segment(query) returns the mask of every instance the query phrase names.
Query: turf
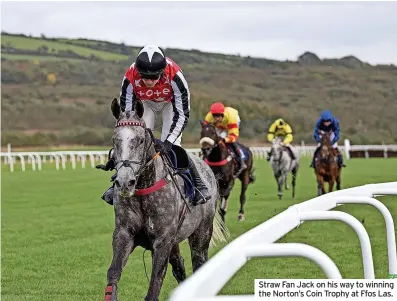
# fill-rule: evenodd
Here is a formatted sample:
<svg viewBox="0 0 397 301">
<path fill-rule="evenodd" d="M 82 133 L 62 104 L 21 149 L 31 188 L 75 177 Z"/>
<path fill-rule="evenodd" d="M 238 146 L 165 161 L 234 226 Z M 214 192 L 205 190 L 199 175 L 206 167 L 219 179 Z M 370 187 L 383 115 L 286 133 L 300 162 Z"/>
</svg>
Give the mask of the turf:
<svg viewBox="0 0 397 301">
<path fill-rule="evenodd" d="M 2 301 L 28 301 L 102 300 L 106 281 L 106 273 L 112 257 L 111 243 L 114 220 L 113 208 L 100 199 L 100 195 L 108 187 L 111 173 L 88 168 L 82 169 L 80 164 L 74 171 L 69 164 L 66 169 L 57 171 L 53 164 L 45 163 L 41 172 L 33 172 L 28 164 L 26 172 L 21 172 L 17 165 L 14 173 L 10 173 L 7 166 L 2 165 Z M 286 209 L 292 204 L 305 201 L 316 196 L 316 185 L 313 170 L 308 167 L 309 161 L 303 158 L 297 182 L 297 200 L 291 200 L 291 191 L 287 191 L 283 200 L 277 200 L 276 187 L 268 162 L 256 159 L 257 182 L 247 190 L 246 221 L 237 223 L 239 184 L 233 190 L 227 216 L 227 224 L 234 238 Z M 363 278 L 362 260 L 358 238 L 351 228 L 338 221 L 314 221 L 305 223 L 279 241 L 307 243 L 325 252 L 335 261 L 344 278 Z M 270 258 L 251 260 L 237 273 L 220 293 L 225 294 L 254 294 L 254 278 L 325 278 L 324 273 L 310 261 L 299 258 Z M 371 240 L 376 278 L 388 278 L 388 265 L 385 228 L 382 216 L 374 207 L 363 205 L 346 205 L 338 209 L 349 213 L 363 221 Z M 348 167 L 343 170 L 342 181 L 343 188 L 373 183 L 393 181 L 397 180 L 397 159 L 355 159 L 346 162 Z M 142 261 L 143 250 L 138 247 L 130 257 L 119 284 L 119 300 L 144 300 L 148 286 Z M 169 267 L 159 300 L 166 300 L 177 284 L 172 275 Z M 381 201 L 389 208 L 395 221 L 397 218 L 397 197 L 381 197 Z M 191 264 L 188 246 L 185 241 L 181 248 L 188 274 L 191 275 Z M 150 252 L 145 252 L 146 267 L 150 276 Z M 219 251 L 223 245 L 210 250 L 211 255 Z"/>
</svg>

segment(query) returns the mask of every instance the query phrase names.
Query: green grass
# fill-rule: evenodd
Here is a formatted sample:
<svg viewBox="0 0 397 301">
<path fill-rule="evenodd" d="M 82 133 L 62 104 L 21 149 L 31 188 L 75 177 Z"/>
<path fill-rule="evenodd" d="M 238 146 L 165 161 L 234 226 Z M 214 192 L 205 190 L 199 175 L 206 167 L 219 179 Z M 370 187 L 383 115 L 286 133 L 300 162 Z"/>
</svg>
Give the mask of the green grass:
<svg viewBox="0 0 397 301">
<path fill-rule="evenodd" d="M 88 57 L 93 54 L 96 56 L 105 60 L 124 60 L 128 58 L 126 55 L 122 55 L 109 52 L 91 49 L 86 47 L 82 46 L 73 45 L 55 41 L 35 39 L 31 39 L 23 37 L 2 36 L 1 41 L 2 44 L 6 45 L 8 44 L 15 48 L 19 49 L 30 50 L 36 50 L 45 44 L 49 48 L 48 53 L 51 54 L 54 48 L 56 52 L 61 51 L 70 50 L 81 56 Z"/>
<path fill-rule="evenodd" d="M 34 61 L 36 60 L 40 62 L 41 61 L 76 61 L 80 61 L 83 59 L 77 58 L 60 57 L 50 56 L 36 56 L 20 54 L 6 54 L 2 53 L 2 57 L 8 60 L 21 61 Z"/>
<path fill-rule="evenodd" d="M 88 168 L 72 170 L 69 164 L 66 170 L 55 171 L 55 165 L 46 163 L 41 172 L 33 172 L 29 165 L 23 174 L 17 165 L 15 173 L 10 173 L 7 166 L 2 165 L 2 301 L 28 301 L 102 300 L 106 281 L 106 273 L 112 257 L 111 243 L 114 220 L 113 209 L 99 198 L 108 185 L 111 173 Z M 292 204 L 305 201 L 316 196 L 316 186 L 313 170 L 308 168 L 309 160 L 304 157 L 297 181 L 297 201 L 292 201 L 289 190 L 282 201 L 277 199 L 275 183 L 268 162 L 256 160 L 257 182 L 247 191 L 246 221 L 237 223 L 239 184 L 233 190 L 227 216 L 227 223 L 233 239 L 252 228 L 286 209 Z M 335 261 L 344 278 L 364 278 L 359 242 L 353 230 L 343 223 L 334 221 L 314 221 L 305 223 L 279 241 L 307 243 L 325 252 Z M 325 278 L 324 273 L 314 264 L 307 260 L 299 258 L 267 258 L 252 260 L 245 265 L 222 290 L 221 294 L 254 294 L 254 278 Z M 365 219 L 364 225 L 371 239 L 376 278 L 388 278 L 388 267 L 385 227 L 381 214 L 374 207 L 363 205 L 347 205 L 338 209 L 349 213 L 361 220 Z M 342 179 L 343 188 L 373 183 L 396 181 L 397 163 L 396 159 L 354 159 L 347 162 L 348 167 L 343 170 Z M 142 300 L 146 294 L 148 286 L 142 262 L 143 249 L 138 247 L 130 257 L 119 284 L 119 300 Z M 169 267 L 159 300 L 166 300 L 176 284 Z M 393 217 L 397 221 L 397 197 L 378 198 L 391 210 Z M 192 274 L 188 245 L 184 241 L 181 248 L 188 274 Z M 149 251 L 145 255 L 149 276 L 151 264 Z M 218 246 L 210 251 L 211 256 L 223 247 Z"/>
</svg>

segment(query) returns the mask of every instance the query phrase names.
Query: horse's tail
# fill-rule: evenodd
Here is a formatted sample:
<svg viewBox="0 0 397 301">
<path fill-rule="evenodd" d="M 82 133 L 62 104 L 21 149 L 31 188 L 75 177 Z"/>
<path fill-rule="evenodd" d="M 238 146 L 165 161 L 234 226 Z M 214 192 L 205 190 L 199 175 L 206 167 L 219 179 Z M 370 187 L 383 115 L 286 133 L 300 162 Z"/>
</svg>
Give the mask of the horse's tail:
<svg viewBox="0 0 397 301">
<path fill-rule="evenodd" d="M 217 180 L 216 182 L 218 195 L 217 196 L 217 200 L 215 203 L 215 214 L 213 222 L 213 232 L 210 243 L 210 247 L 215 247 L 217 242 L 221 243 L 222 242 L 227 242 L 227 238 L 231 237 L 230 236 L 230 233 L 225 223 L 222 218 L 218 209 L 217 208 L 219 198 L 220 200 L 219 188 L 219 184 Z"/>
<path fill-rule="evenodd" d="M 217 242 L 218 243 L 227 242 L 229 237 L 230 237 L 230 233 L 223 220 L 222 219 L 220 214 L 218 210 L 216 210 L 216 211 L 213 222 L 213 232 L 210 243 L 210 247 L 215 247 Z"/>
</svg>

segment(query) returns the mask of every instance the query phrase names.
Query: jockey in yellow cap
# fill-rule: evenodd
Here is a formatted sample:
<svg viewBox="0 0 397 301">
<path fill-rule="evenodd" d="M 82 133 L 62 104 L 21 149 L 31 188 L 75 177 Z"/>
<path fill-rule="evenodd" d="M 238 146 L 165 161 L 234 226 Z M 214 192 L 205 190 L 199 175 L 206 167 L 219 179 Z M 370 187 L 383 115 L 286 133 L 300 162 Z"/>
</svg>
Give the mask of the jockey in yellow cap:
<svg viewBox="0 0 397 301">
<path fill-rule="evenodd" d="M 293 139 L 292 130 L 291 126 L 283 120 L 284 119 L 279 118 L 271 125 L 268 131 L 267 138 L 269 142 L 272 142 L 275 137 L 283 137 L 283 143 L 284 145 L 287 149 L 293 161 L 297 158 L 297 154 L 295 154 L 295 151 L 290 144 L 291 143 Z M 267 157 L 267 161 L 269 161 L 272 154 L 270 152 Z"/>
<path fill-rule="evenodd" d="M 239 169 L 236 174 L 238 175 L 243 170 L 247 168 L 247 166 L 242 155 L 243 155 L 237 143 L 239 135 L 240 118 L 237 110 L 231 107 L 225 107 L 221 102 L 215 102 L 211 107 L 210 112 L 205 116 L 204 125 L 209 123 L 214 124 L 217 129 L 220 133 L 220 135 L 225 143 L 230 145 L 232 149 L 236 156 L 237 160 L 239 164 Z"/>
</svg>

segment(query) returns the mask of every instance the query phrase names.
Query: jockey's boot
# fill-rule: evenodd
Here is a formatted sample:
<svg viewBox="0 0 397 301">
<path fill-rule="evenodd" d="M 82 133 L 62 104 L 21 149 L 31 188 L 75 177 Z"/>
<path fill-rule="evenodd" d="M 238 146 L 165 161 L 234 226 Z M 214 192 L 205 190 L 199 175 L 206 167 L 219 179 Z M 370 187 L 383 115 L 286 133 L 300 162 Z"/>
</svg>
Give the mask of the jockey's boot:
<svg viewBox="0 0 397 301">
<path fill-rule="evenodd" d="M 343 157 L 339 150 L 340 149 L 336 149 L 338 163 L 339 167 L 346 167 L 346 166 L 343 161 Z"/>
<path fill-rule="evenodd" d="M 110 205 L 113 205 L 113 199 L 114 189 L 114 185 L 113 185 L 107 189 L 103 194 L 101 198 L 107 203 Z"/>
<path fill-rule="evenodd" d="M 239 167 L 239 170 L 235 173 L 237 178 L 238 175 L 239 177 L 239 175 L 243 170 L 247 168 L 247 166 L 245 162 L 240 155 L 239 157 L 238 155 L 237 159 Z"/>
<path fill-rule="evenodd" d="M 312 161 L 310 167 L 313 168 L 314 168 L 315 160 L 317 154 L 320 149 L 320 147 L 317 147 L 313 155 Z"/>
<path fill-rule="evenodd" d="M 266 160 L 269 161 L 270 161 L 271 155 L 271 151 L 269 151 L 268 153 L 267 151 L 267 156 Z"/>
<path fill-rule="evenodd" d="M 190 157 L 189 155 L 188 158 L 189 164 L 188 166 L 195 184 L 197 190 L 192 201 L 192 203 L 195 207 L 197 205 L 206 203 L 207 201 L 211 199 L 211 195 L 208 189 L 202 181 L 202 180 L 196 166 Z"/>
<path fill-rule="evenodd" d="M 103 194 L 101 198 L 105 201 L 110 205 L 113 205 L 114 186 L 114 184 L 113 183 L 112 186 L 107 189 Z M 115 179 L 117 175 L 117 173 L 115 173 L 111 178 L 112 183 Z"/>
<path fill-rule="evenodd" d="M 231 142 L 231 147 L 235 155 L 236 155 L 236 159 L 238 163 L 239 169 L 236 173 L 235 172 L 236 178 L 245 168 L 246 170 L 247 166 L 245 162 L 242 157 L 242 152 L 236 142 L 232 143 Z"/>
<path fill-rule="evenodd" d="M 254 183 L 256 179 L 256 175 L 255 177 L 254 172 L 255 169 L 252 167 L 249 177 L 249 181 L 250 183 Z"/>
<path fill-rule="evenodd" d="M 290 156 L 292 159 L 292 160 L 296 160 L 295 154 L 294 153 L 289 145 L 286 145 L 287 151 L 289 152 Z"/>
</svg>

